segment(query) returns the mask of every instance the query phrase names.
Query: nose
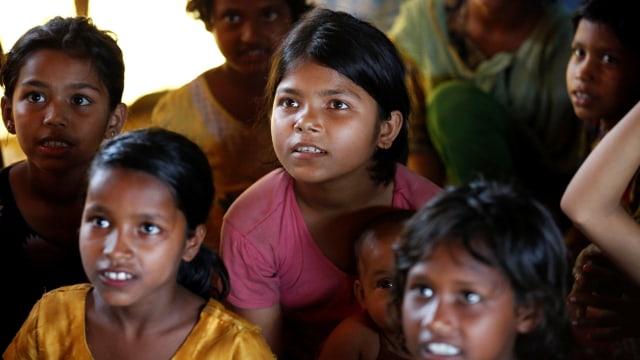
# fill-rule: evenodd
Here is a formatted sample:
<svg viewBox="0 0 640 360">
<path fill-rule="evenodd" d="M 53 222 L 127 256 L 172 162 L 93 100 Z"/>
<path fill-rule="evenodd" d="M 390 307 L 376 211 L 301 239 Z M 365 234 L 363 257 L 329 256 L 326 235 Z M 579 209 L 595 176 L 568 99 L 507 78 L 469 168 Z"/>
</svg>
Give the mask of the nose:
<svg viewBox="0 0 640 360">
<path fill-rule="evenodd" d="M 131 256 L 132 252 L 132 248 L 129 240 L 125 235 L 123 231 L 116 229 L 108 234 L 105 240 L 103 250 L 103 254 L 113 261 L 119 259 L 127 258 Z"/>
<path fill-rule="evenodd" d="M 256 21 L 248 20 L 243 25 L 241 29 L 241 38 L 242 42 L 247 43 L 251 43 L 256 42 L 260 29 Z"/>
<path fill-rule="evenodd" d="M 53 101 L 49 102 L 44 115 L 43 124 L 47 126 L 54 127 L 66 128 L 68 125 L 68 116 L 66 113 L 66 108 L 63 102 L 54 99 Z"/>
<path fill-rule="evenodd" d="M 423 310 L 421 325 L 426 328 L 435 336 L 445 336 L 451 333 L 455 328 L 456 319 L 455 318 L 454 304 L 449 303 L 440 299 L 435 299 L 425 306 Z"/>
<path fill-rule="evenodd" d="M 317 117 L 307 106 L 306 109 L 300 112 L 295 121 L 294 126 L 296 132 L 310 132 L 315 133 L 320 131 L 321 127 L 321 123 Z"/>
<path fill-rule="evenodd" d="M 594 61 L 588 56 L 583 59 L 575 64 L 575 75 L 577 79 L 584 80 L 592 80 L 594 75 Z"/>
</svg>

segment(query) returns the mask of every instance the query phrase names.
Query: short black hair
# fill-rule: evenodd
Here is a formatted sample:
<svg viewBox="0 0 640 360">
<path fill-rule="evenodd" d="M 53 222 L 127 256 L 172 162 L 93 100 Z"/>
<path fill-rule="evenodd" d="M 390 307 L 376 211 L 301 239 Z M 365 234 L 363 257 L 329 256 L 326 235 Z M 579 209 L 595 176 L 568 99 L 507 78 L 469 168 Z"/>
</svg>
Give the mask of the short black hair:
<svg viewBox="0 0 640 360">
<path fill-rule="evenodd" d="M 400 309 L 404 296 L 407 274 L 414 265 L 423 260 L 439 245 L 457 242 L 474 258 L 480 262 L 497 269 L 507 277 L 514 292 L 516 305 L 531 304 L 540 308 L 542 317 L 536 329 L 529 333 L 519 335 L 516 340 L 515 351 L 518 359 L 554 359 L 565 354 L 569 336 L 568 316 L 565 304 L 569 269 L 567 252 L 560 231 L 548 210 L 535 200 L 511 185 L 494 181 L 477 180 L 465 185 L 447 188 L 433 198 L 408 221 L 402 239 L 394 249 L 396 257 L 393 302 L 396 309 Z"/>
<path fill-rule="evenodd" d="M 99 78 L 106 88 L 109 96 L 109 109 L 114 110 L 121 101 L 124 87 L 124 74 L 125 68 L 122 52 L 113 33 L 109 31 L 98 29 L 90 18 L 80 17 L 55 17 L 43 25 L 33 27 L 20 37 L 6 56 L 6 60 L 0 71 L 0 80 L 5 90 L 5 96 L 12 98 L 21 69 L 30 54 L 38 50 L 46 49 L 60 51 L 74 58 L 90 60 Z"/>
<path fill-rule="evenodd" d="M 629 49 L 636 54 L 640 55 L 640 37 L 637 36 L 637 17 L 640 12 L 640 1 L 618 0 L 583 0 L 574 13 L 572 20 L 575 29 L 577 29 L 580 20 L 584 19 L 593 22 L 598 22 L 610 26 L 616 36 L 623 46 Z"/>
</svg>

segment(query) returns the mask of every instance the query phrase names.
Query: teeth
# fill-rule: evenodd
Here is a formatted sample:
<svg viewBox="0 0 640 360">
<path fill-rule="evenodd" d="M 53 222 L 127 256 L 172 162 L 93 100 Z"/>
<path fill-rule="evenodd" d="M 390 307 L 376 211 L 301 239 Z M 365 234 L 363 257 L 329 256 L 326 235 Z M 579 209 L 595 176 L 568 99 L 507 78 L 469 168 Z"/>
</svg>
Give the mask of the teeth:
<svg viewBox="0 0 640 360">
<path fill-rule="evenodd" d="M 439 355 L 451 356 L 460 354 L 460 349 L 456 347 L 449 344 L 443 343 L 430 343 L 427 347 L 430 352 L 434 354 Z"/>
<path fill-rule="evenodd" d="M 64 142 L 58 141 L 46 141 L 44 144 L 45 146 L 50 147 L 68 147 L 68 144 Z"/>
<path fill-rule="evenodd" d="M 128 273 L 124 272 L 104 272 L 104 276 L 109 279 L 112 280 L 116 280 L 121 281 L 128 280 L 132 278 L 132 275 Z"/>
<path fill-rule="evenodd" d="M 302 146 L 304 147 L 300 147 L 296 148 L 296 151 L 299 152 L 319 153 L 320 153 L 324 152 L 323 151 L 317 148 L 308 146 Z"/>
</svg>

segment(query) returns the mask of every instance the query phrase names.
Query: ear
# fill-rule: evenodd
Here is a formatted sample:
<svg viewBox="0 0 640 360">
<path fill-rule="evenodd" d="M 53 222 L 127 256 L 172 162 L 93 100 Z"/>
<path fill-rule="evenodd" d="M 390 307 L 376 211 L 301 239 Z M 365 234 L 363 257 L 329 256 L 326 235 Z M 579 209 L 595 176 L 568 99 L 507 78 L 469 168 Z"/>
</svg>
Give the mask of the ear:
<svg viewBox="0 0 640 360">
<path fill-rule="evenodd" d="M 13 118 L 12 107 L 11 100 L 7 96 L 3 96 L 0 101 L 0 105 L 2 110 L 2 116 L 5 127 L 9 133 L 14 135 L 16 134 L 15 129 L 15 124 Z"/>
<path fill-rule="evenodd" d="M 188 262 L 194 259 L 199 251 L 205 237 L 206 233 L 206 228 L 204 224 L 199 224 L 196 228 L 193 236 L 186 241 L 185 246 L 183 251 L 182 260 Z"/>
<path fill-rule="evenodd" d="M 382 121 L 380 125 L 380 133 L 378 137 L 378 141 L 377 146 L 383 149 L 387 149 L 391 147 L 393 142 L 399 133 L 402 128 L 403 122 L 403 117 L 400 111 L 391 111 L 389 119 Z"/>
<path fill-rule="evenodd" d="M 114 137 L 120 133 L 123 127 L 127 117 L 127 106 L 123 103 L 119 103 L 110 115 L 105 131 L 104 138 L 110 138 Z"/>
<path fill-rule="evenodd" d="M 353 284 L 353 290 L 357 300 L 359 304 L 362 309 L 366 309 L 366 304 L 365 300 L 364 289 L 360 280 L 356 279 Z"/>
<path fill-rule="evenodd" d="M 516 329 L 518 333 L 523 334 L 528 333 L 532 331 L 537 327 L 540 322 L 542 318 L 542 311 L 541 307 L 534 303 L 532 304 L 527 304 L 519 305 L 516 310 L 516 320 L 517 322 Z"/>
</svg>

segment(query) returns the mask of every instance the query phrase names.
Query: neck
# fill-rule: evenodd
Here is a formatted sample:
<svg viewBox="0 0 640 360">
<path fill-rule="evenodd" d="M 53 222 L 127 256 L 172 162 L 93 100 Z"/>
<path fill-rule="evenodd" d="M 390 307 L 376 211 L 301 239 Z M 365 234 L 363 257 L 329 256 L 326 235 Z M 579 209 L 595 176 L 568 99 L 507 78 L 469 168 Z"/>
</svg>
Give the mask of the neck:
<svg viewBox="0 0 640 360">
<path fill-rule="evenodd" d="M 247 89 L 254 89 L 262 95 L 266 86 L 268 77 L 268 72 L 260 73 L 256 72 L 248 73 L 239 72 L 227 63 L 223 63 L 220 67 L 216 68 L 219 70 L 221 76 L 226 77 L 229 81 L 233 82 L 237 86 Z"/>
<path fill-rule="evenodd" d="M 296 180 L 295 187 L 296 196 L 300 205 L 318 211 L 324 211 L 328 212 L 359 209 L 371 206 L 387 206 L 391 205 L 393 187 L 393 183 L 388 185 L 378 184 L 369 178 L 366 179 L 369 181 L 337 181 L 322 183 L 303 183 Z"/>
<path fill-rule="evenodd" d="M 52 203 L 65 204 L 72 204 L 84 201 L 87 185 L 87 167 L 78 168 L 59 172 L 54 172 L 42 170 L 27 160 L 16 168 L 18 182 L 22 182 L 25 187 L 33 194 Z"/>
</svg>

